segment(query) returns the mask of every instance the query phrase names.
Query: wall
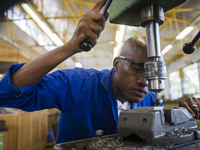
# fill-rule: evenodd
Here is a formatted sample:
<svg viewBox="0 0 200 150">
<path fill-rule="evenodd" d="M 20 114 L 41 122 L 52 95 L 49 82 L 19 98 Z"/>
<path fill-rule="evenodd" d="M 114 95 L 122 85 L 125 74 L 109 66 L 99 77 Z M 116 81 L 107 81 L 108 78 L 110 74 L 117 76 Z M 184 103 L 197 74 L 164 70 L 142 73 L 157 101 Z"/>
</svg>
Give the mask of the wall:
<svg viewBox="0 0 200 150">
<path fill-rule="evenodd" d="M 17 114 L 0 114 L 0 120 L 5 120 L 5 125 L 8 129 L 4 137 L 4 150 L 41 150 L 45 147 L 47 140 L 47 129 L 48 125 L 47 110 L 32 112 L 23 112 L 19 110 Z"/>
</svg>

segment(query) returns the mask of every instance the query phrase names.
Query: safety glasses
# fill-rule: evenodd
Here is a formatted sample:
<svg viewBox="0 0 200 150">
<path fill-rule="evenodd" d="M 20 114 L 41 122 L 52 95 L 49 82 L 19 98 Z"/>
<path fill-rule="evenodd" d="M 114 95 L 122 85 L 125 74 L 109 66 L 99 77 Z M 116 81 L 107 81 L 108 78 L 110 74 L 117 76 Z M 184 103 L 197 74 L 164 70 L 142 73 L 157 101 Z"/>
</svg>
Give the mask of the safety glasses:
<svg viewBox="0 0 200 150">
<path fill-rule="evenodd" d="M 129 74 L 138 78 L 144 75 L 145 73 L 144 67 L 144 63 L 139 62 L 134 60 L 132 60 L 123 56 L 117 56 L 120 58 L 124 60 L 124 62 L 123 66 L 126 72 Z"/>
</svg>

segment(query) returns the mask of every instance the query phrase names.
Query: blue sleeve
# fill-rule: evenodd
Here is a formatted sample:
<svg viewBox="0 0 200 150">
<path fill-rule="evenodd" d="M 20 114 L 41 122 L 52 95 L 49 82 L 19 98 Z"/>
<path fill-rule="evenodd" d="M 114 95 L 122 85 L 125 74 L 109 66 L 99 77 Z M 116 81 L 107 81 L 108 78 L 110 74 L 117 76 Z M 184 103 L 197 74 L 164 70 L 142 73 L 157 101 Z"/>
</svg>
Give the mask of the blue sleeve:
<svg viewBox="0 0 200 150">
<path fill-rule="evenodd" d="M 19 88 L 17 88 L 12 84 L 11 79 L 11 75 L 23 65 L 24 64 L 15 64 L 17 65 L 12 65 L 8 70 L 5 76 L 0 82 L 0 88 L 1 86 L 0 95 L 0 106 L 6 107 L 17 108 L 27 111 L 31 111 L 45 109 L 52 108 L 56 108 L 60 109 L 61 104 L 62 102 L 58 99 L 54 100 L 52 96 L 54 93 L 46 86 L 51 83 L 53 88 L 52 80 L 53 81 L 57 80 L 55 79 L 47 79 L 47 77 L 45 77 L 40 81 L 36 84 Z M 57 87 L 53 87 L 58 90 Z M 62 86 L 58 87 L 61 88 L 62 88 Z"/>
<path fill-rule="evenodd" d="M 155 98 L 155 94 L 153 92 L 149 92 L 144 98 L 141 102 L 137 103 L 137 107 L 153 106 L 157 106 L 153 103 L 153 101 Z M 163 103 L 161 103 L 160 106 L 163 106 Z"/>
<path fill-rule="evenodd" d="M 73 73 L 70 72 L 76 69 L 74 69 L 70 71 L 69 69 L 61 70 L 54 72 L 43 77 L 41 81 L 40 81 L 36 84 L 29 86 L 18 88 L 17 88 L 12 84 L 11 79 L 11 74 L 13 73 L 23 65 L 24 64 L 18 64 L 11 66 L 5 76 L 1 81 L 0 79 L 0 106 L 7 107 L 18 108 L 27 111 L 32 111 L 45 109 L 56 108 L 60 110 L 66 109 L 71 107 L 72 103 L 76 103 L 72 100 L 75 94 L 76 96 L 81 92 L 81 88 L 78 89 L 77 86 L 81 87 L 81 86 L 86 83 L 83 83 L 85 80 L 76 77 L 81 75 L 80 74 L 85 78 L 84 73 L 80 72 L 76 73 L 77 72 Z"/>
</svg>

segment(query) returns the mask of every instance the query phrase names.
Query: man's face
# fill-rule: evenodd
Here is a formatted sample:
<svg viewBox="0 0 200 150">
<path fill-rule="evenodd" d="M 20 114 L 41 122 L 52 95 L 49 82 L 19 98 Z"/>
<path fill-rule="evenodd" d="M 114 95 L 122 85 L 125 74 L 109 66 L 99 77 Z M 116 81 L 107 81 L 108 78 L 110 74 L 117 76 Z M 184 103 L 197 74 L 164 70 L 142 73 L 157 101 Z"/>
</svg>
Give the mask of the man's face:
<svg viewBox="0 0 200 150">
<path fill-rule="evenodd" d="M 117 97 L 124 99 L 120 101 L 122 101 L 127 100 L 138 103 L 139 102 L 147 95 L 148 91 L 148 82 L 145 78 L 144 72 L 144 63 L 148 61 L 147 54 L 145 51 L 138 48 L 137 49 L 136 51 L 130 50 L 128 51 L 121 57 L 116 58 L 118 62 L 118 67 L 115 73 L 116 78 L 115 78 L 113 82 L 115 82 L 117 94 L 115 92 L 115 95 L 119 95 Z"/>
</svg>

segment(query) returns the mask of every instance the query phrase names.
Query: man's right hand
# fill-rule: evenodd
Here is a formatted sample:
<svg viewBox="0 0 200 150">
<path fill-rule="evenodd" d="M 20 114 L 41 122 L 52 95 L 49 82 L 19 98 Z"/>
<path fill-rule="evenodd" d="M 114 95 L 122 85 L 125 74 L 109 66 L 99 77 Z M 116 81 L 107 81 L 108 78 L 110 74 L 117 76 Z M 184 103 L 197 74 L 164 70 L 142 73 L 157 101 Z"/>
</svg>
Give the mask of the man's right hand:
<svg viewBox="0 0 200 150">
<path fill-rule="evenodd" d="M 100 11 L 106 2 L 106 0 L 99 0 L 90 11 L 89 11 L 83 15 L 82 16 L 79 21 L 74 33 L 71 39 L 68 43 L 74 51 L 75 53 L 80 52 L 82 51 L 80 47 L 80 45 L 84 40 L 89 39 L 93 47 L 97 44 L 97 40 L 103 30 L 105 26 L 105 23 L 108 18 L 108 17 L 109 14 L 107 12 L 105 16 L 104 15 L 100 13 Z"/>
</svg>

